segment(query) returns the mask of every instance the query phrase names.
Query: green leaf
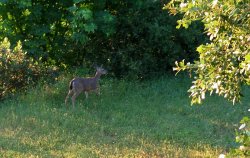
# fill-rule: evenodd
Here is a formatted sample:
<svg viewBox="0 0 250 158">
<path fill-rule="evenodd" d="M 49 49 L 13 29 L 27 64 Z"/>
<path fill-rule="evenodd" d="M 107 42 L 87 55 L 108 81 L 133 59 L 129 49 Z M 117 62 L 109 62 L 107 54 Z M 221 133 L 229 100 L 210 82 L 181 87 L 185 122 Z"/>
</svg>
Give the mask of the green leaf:
<svg viewBox="0 0 250 158">
<path fill-rule="evenodd" d="M 86 9 L 82 9 L 80 12 L 83 18 L 86 20 L 92 19 L 93 15 L 92 11 L 90 9 L 84 8 Z"/>
<path fill-rule="evenodd" d="M 87 23 L 89 24 L 84 24 L 84 30 L 89 33 L 92 32 L 94 32 L 97 28 L 97 26 L 93 23 Z"/>
<path fill-rule="evenodd" d="M 245 57 L 245 61 L 248 62 L 250 62 L 250 54 L 247 54 Z"/>
<path fill-rule="evenodd" d="M 204 53 L 205 47 L 204 45 L 199 45 L 201 46 L 197 47 L 196 51 L 198 51 L 200 53 Z"/>
<path fill-rule="evenodd" d="M 183 59 L 180 63 L 179 61 L 179 65 L 182 69 L 185 65 L 184 60 Z"/>
</svg>

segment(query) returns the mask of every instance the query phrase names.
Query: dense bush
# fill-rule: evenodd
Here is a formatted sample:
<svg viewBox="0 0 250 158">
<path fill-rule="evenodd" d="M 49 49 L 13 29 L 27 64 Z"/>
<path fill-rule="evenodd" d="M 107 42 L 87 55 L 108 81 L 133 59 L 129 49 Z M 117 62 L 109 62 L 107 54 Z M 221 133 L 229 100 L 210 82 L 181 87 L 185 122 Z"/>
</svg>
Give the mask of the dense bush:
<svg viewBox="0 0 250 158">
<path fill-rule="evenodd" d="M 34 84 L 37 80 L 43 76 L 50 74 L 51 74 L 51 70 L 49 73 L 48 69 L 43 68 L 43 66 L 38 64 L 37 62 L 33 62 L 30 58 L 27 57 L 26 52 L 23 51 L 22 48 L 21 42 L 18 42 L 16 46 L 12 49 L 11 50 L 11 45 L 7 38 L 5 38 L 0 44 L 0 86 L 0 99 L 1 99 L 7 95 L 13 93 L 17 91 L 24 90 L 30 85 Z"/>
<path fill-rule="evenodd" d="M 170 16 L 167 11 L 162 11 L 163 1 L 127 1 L 122 3 L 113 1 L 110 1 L 108 6 L 117 12 L 114 13 L 116 30 L 112 35 L 108 37 L 102 34 L 93 34 L 90 41 L 85 44 L 78 52 L 81 51 L 81 53 L 83 60 L 100 63 L 105 63 L 114 74 L 116 77 L 128 76 L 135 78 L 142 78 L 149 77 L 153 75 L 171 70 L 175 61 L 183 58 L 189 61 L 196 58 L 195 47 L 206 41 L 206 39 L 202 31 L 202 26 L 200 22 L 194 23 L 189 30 L 184 29 L 180 30 L 176 30 L 176 25 L 177 17 Z"/>
<path fill-rule="evenodd" d="M 70 67 L 80 65 L 90 66 L 94 63 L 101 64 L 108 68 L 110 73 L 118 77 L 129 76 L 135 78 L 143 78 L 151 76 L 156 73 L 166 72 L 171 69 L 175 60 L 183 59 L 192 60 L 196 57 L 194 48 L 205 40 L 202 30 L 202 25 L 198 22 L 193 25 L 193 29 L 187 30 L 175 30 L 177 17 L 170 16 L 167 11 L 162 10 L 163 5 L 169 0 L 158 0 L 154 1 L 148 0 L 129 0 L 125 1 L 121 0 L 116 1 L 112 0 L 71 0 L 67 1 L 57 0 L 45 0 L 41 1 L 35 0 L 23 0 L 19 1 L 13 0 L 0 2 L 0 40 L 7 36 L 13 44 L 20 40 L 23 44 L 23 49 L 26 50 L 28 55 L 36 60 L 40 59 L 53 65 L 65 65 Z"/>
</svg>

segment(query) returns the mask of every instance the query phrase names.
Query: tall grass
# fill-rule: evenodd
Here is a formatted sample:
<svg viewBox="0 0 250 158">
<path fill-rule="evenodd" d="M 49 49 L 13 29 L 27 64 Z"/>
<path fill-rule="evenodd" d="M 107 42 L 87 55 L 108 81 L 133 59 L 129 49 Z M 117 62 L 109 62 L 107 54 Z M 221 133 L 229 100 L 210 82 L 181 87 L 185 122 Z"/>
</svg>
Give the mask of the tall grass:
<svg viewBox="0 0 250 158">
<path fill-rule="evenodd" d="M 69 107 L 65 107 L 64 100 L 68 90 L 68 85 L 71 75 L 64 75 L 59 78 L 57 83 L 52 85 L 48 84 L 42 84 L 32 89 L 26 94 L 21 94 L 16 97 L 0 103 L 0 157 L 113 157 L 217 157 L 221 153 L 225 153 L 230 147 L 234 146 L 234 131 L 238 126 L 239 121 L 249 105 L 249 99 L 245 98 L 241 104 L 235 106 L 221 98 L 214 96 L 207 98 L 206 102 L 201 106 L 190 106 L 187 90 L 190 85 L 190 80 L 182 76 L 176 77 L 165 76 L 154 80 L 142 82 L 108 79 L 101 80 L 101 97 L 91 93 L 87 101 L 84 95 L 80 95 L 76 101 L 76 108 Z M 246 93 L 249 93 L 249 89 L 245 89 Z"/>
</svg>

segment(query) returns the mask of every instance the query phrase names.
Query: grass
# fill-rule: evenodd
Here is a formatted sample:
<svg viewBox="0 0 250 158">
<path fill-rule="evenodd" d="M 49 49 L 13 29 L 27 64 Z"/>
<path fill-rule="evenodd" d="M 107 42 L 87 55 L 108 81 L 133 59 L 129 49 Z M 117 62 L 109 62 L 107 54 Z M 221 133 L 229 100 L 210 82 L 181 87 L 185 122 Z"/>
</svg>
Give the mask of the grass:
<svg viewBox="0 0 250 158">
<path fill-rule="evenodd" d="M 249 99 L 244 98 L 243 103 L 235 106 L 221 98 L 214 96 L 207 98 L 203 106 L 190 106 L 187 90 L 191 82 L 182 76 L 174 77 L 165 76 L 151 81 L 139 82 L 120 81 L 111 79 L 104 79 L 101 83 L 101 88 L 102 94 L 98 97 L 93 94 L 86 100 L 84 95 L 80 95 L 76 101 L 76 108 L 68 107 L 67 109 L 64 104 L 64 98 L 67 94 L 68 82 L 70 78 L 69 75 L 59 78 L 57 83 L 53 85 L 40 85 L 32 89 L 26 94 L 21 94 L 16 97 L 0 103 L 0 157 L 67 157 L 160 157 L 217 157 L 221 153 L 225 153 L 229 148 L 234 146 L 234 133 L 239 125 L 238 123 L 242 115 L 246 115 L 247 107 L 249 107 Z M 245 93 L 249 93 L 249 89 L 245 89 Z"/>
</svg>

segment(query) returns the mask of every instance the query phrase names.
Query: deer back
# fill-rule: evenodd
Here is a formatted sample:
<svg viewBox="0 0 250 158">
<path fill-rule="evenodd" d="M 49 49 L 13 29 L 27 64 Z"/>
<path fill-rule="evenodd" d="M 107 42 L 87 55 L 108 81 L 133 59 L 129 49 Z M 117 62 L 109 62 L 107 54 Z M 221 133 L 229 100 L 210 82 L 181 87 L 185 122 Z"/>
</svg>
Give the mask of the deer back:
<svg viewBox="0 0 250 158">
<path fill-rule="evenodd" d="M 97 79 L 93 77 L 89 78 L 84 78 L 76 77 L 78 78 L 74 78 L 71 82 L 70 85 L 70 89 L 74 89 L 73 88 L 78 91 L 88 91 L 95 90 L 99 85 L 98 86 L 98 81 Z"/>
</svg>

